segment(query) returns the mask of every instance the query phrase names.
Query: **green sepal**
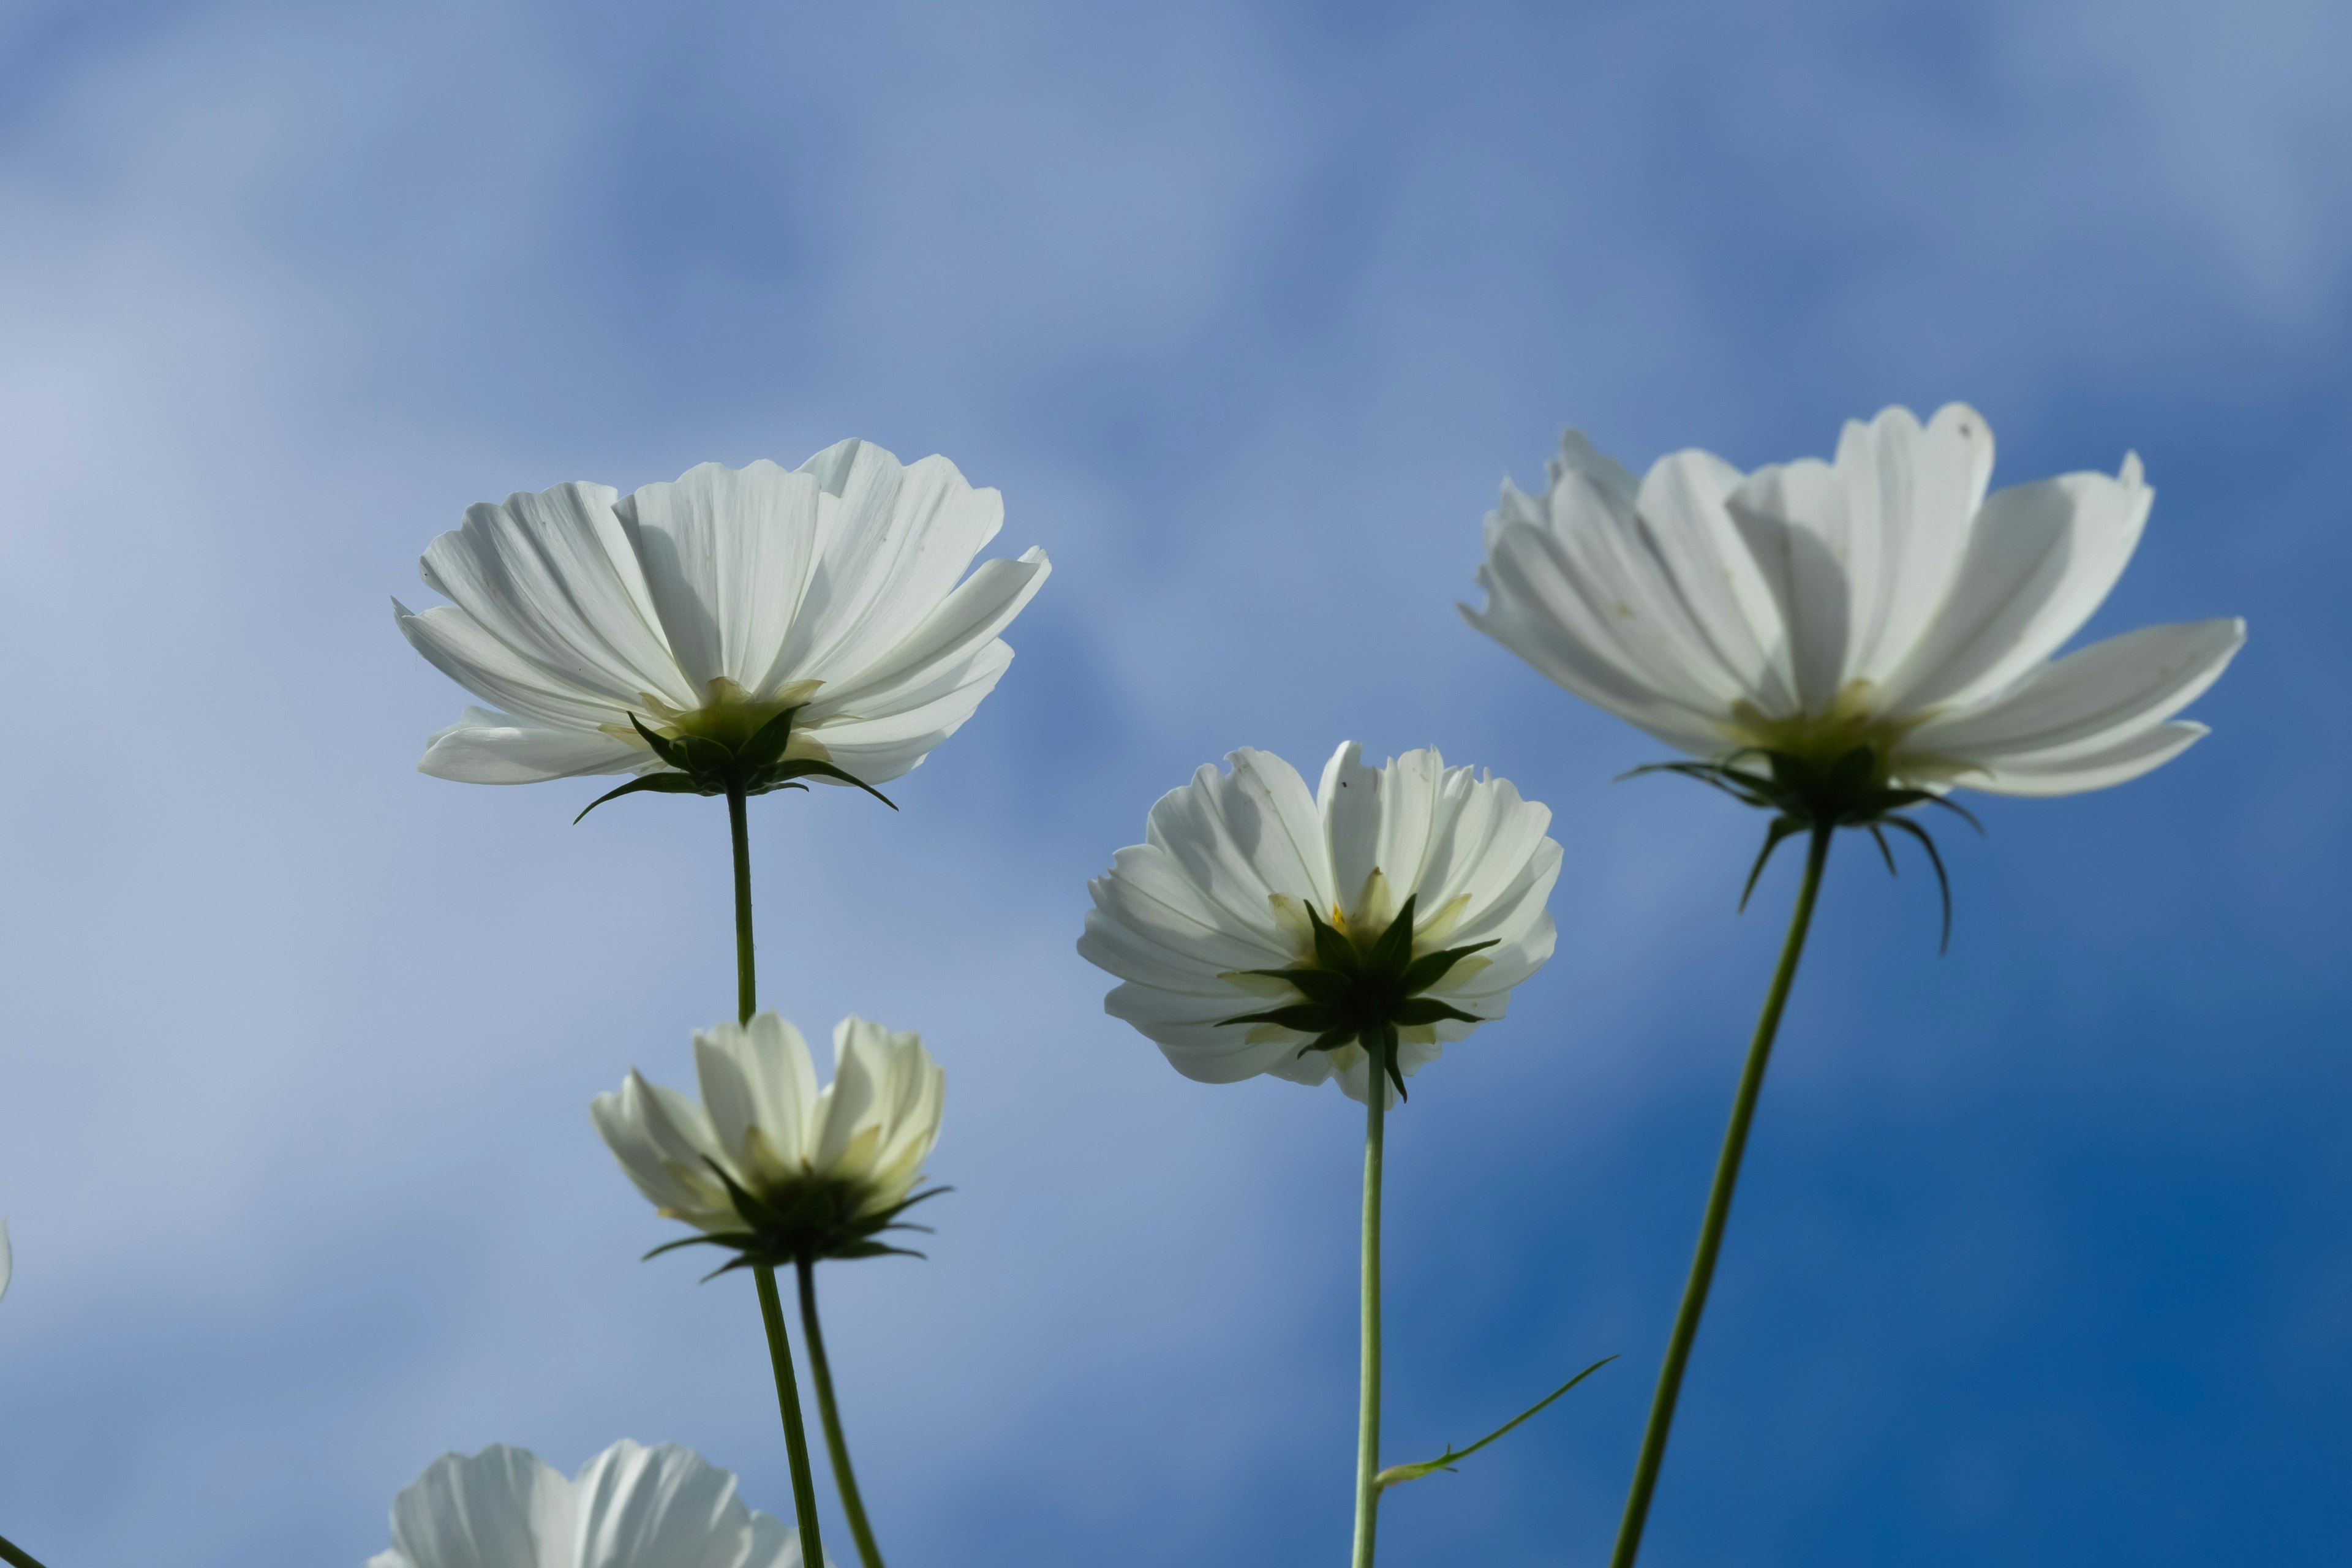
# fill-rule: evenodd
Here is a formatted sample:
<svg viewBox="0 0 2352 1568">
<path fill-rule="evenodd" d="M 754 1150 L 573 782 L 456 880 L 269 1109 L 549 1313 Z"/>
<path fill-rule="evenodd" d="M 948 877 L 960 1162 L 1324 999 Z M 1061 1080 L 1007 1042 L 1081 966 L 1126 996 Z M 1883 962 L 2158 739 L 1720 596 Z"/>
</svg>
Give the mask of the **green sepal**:
<svg viewBox="0 0 2352 1568">
<path fill-rule="evenodd" d="M 1488 1435 L 1459 1451 L 1449 1445 L 1444 1452 L 1432 1460 L 1388 1467 L 1376 1473 L 1374 1486 L 1381 1489 L 1415 1480 L 1440 1470 L 1453 1471 L 1460 1460 L 1492 1444 L 1549 1406 L 1602 1366 L 1618 1358 L 1614 1354 L 1591 1364 L 1542 1399 Z"/>
<path fill-rule="evenodd" d="M 1410 963 L 1414 914 L 1418 892 L 1407 896 L 1393 920 L 1374 942 L 1366 957 L 1364 966 L 1367 971 L 1377 973 L 1402 973 Z"/>
<path fill-rule="evenodd" d="M 1935 791 L 1885 784 L 1880 755 L 1873 743 L 1853 745 L 1826 764 L 1790 752 L 1747 746 L 1714 761 L 1676 761 L 1635 767 L 1620 779 L 1663 772 L 1697 780 L 1746 804 L 1776 814 L 1742 889 L 1738 907 L 1744 910 L 1767 865 L 1781 842 L 1799 834 L 1857 827 L 1871 833 L 1891 874 L 1897 868 L 1884 829 L 1894 828 L 1920 841 L 1937 879 L 1941 914 L 1939 952 L 1948 952 L 1952 923 L 1952 902 L 1948 873 L 1933 838 L 1917 820 L 1900 814 L 1927 805 L 1954 812 L 1982 835 L 1984 826 L 1968 808 Z M 1760 758 L 1767 771 L 1760 773 L 1740 763 Z"/>
<path fill-rule="evenodd" d="M 857 787 L 897 811 L 896 804 L 877 789 L 828 761 L 786 758 L 793 726 L 804 705 L 778 711 L 737 748 L 696 733 L 666 736 L 648 726 L 633 711 L 629 723 L 658 760 L 673 771 L 647 774 L 590 803 L 575 818 L 575 824 L 598 805 L 623 795 L 644 792 L 712 795 L 740 792 L 747 797 L 786 789 L 806 790 L 805 778 L 824 777 Z"/>
<path fill-rule="evenodd" d="M 803 710 L 805 704 L 784 710 L 772 717 L 741 746 L 737 755 L 744 763 L 756 768 L 765 768 L 780 761 L 789 744 L 792 729 L 798 716 Z"/>
<path fill-rule="evenodd" d="M 1485 942 L 1429 953 L 1412 962 L 1405 968 L 1400 983 L 1408 994 L 1422 991 L 1437 983 L 1462 960 L 1483 950 L 1498 944 L 1501 939 L 1491 939 Z"/>
<path fill-rule="evenodd" d="M 1410 998 L 1400 1004 L 1392 1020 L 1396 1025 L 1413 1027 L 1429 1026 L 1443 1020 L 1461 1021 L 1475 1024 L 1486 1021 L 1477 1016 L 1434 998 L 1421 996 Z"/>
<path fill-rule="evenodd" d="M 1344 934 L 1324 921 L 1316 906 L 1311 902 L 1306 906 L 1313 930 L 1317 962 L 1323 968 L 1345 975 L 1355 975 L 1361 968 L 1360 956 L 1354 945 Z"/>
<path fill-rule="evenodd" d="M 1244 1024 L 1270 1024 L 1302 1032 L 1313 1032 L 1326 1028 L 1327 1010 L 1323 1005 L 1311 1003 L 1302 1003 L 1261 1012 L 1219 1020 L 1219 1026 Z"/>
<path fill-rule="evenodd" d="M 575 816 L 574 826 L 597 806 L 616 798 L 635 793 L 705 794 L 688 775 L 677 773 L 656 773 L 641 776 L 596 798 Z"/>
<path fill-rule="evenodd" d="M 760 771 L 747 784 L 746 793 L 751 795 L 764 794 L 780 788 L 794 787 L 793 781 L 810 776 L 822 776 L 852 785 L 866 793 L 896 811 L 895 803 L 878 790 L 831 763 L 807 759 L 800 759 L 775 764 Z"/>
</svg>

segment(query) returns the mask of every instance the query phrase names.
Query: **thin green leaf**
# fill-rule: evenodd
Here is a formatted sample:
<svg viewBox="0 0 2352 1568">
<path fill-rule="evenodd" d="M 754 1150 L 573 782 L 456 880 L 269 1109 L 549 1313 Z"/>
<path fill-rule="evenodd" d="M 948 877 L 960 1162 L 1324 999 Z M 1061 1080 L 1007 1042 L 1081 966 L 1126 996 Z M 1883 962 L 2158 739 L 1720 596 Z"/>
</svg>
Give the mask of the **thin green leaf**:
<svg viewBox="0 0 2352 1568">
<path fill-rule="evenodd" d="M 1390 1467 L 1376 1474 L 1374 1485 L 1381 1489 L 1422 1478 L 1441 1469 L 1451 1470 L 1458 1461 L 1493 1443 L 1549 1405 L 1602 1366 L 1618 1358 L 1614 1354 L 1591 1364 L 1524 1412 L 1470 1446 L 1456 1452 L 1449 1444 L 1445 1452 L 1433 1460 Z"/>
</svg>

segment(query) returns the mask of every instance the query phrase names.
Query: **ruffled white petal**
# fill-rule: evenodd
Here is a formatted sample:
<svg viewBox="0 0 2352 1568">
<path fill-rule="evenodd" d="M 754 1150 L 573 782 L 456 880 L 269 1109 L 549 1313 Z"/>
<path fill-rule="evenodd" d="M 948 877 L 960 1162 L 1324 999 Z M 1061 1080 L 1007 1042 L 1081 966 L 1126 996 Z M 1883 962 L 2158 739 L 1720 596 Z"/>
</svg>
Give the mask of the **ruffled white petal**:
<svg viewBox="0 0 2352 1568">
<path fill-rule="evenodd" d="M 730 1164 L 702 1107 L 675 1091 L 649 1083 L 633 1070 L 618 1094 L 600 1094 L 592 1103 L 592 1121 L 625 1173 L 646 1197 L 664 1212 L 709 1231 L 740 1227 L 724 1184 L 710 1169 L 710 1162 Z"/>
<path fill-rule="evenodd" d="M 1923 428 L 1906 408 L 1888 408 L 1868 424 L 1848 421 L 1833 464 L 1810 459 L 1763 468 L 1741 482 L 1727 507 L 1778 606 L 1796 688 L 1794 708 L 1758 704 L 1769 717 L 1825 710 L 1851 681 L 1880 681 L 1906 661 L 1944 601 L 1990 473 L 1994 447 L 1989 428 L 1973 409 L 1948 405 Z"/>
<path fill-rule="evenodd" d="M 446 1454 L 395 1499 L 391 1514 L 394 1551 L 416 1568 L 580 1568 L 573 1548 L 574 1515 L 571 1486 L 561 1474 L 526 1450 L 496 1444 L 471 1457 Z"/>
<path fill-rule="evenodd" d="M 1993 492 L 1980 510 L 1951 591 L 1905 665 L 1888 678 L 1880 699 L 1890 711 L 1916 712 L 1938 707 L 1965 708 L 2014 683 L 2056 653 L 2107 596 L 2136 548 L 2153 500 L 2136 457 L 2127 457 L 2119 479 L 2081 472 Z"/>
<path fill-rule="evenodd" d="M 2165 723 L 2216 680 L 2245 639 L 2242 620 L 2221 620 L 2147 627 L 2093 645 L 2040 669 L 2014 690 L 1971 711 L 1929 721 L 1908 736 L 1898 766 L 1911 754 L 1939 761 L 1957 781 L 1997 793 L 2048 795 L 2100 787 L 2132 777 L 2168 759 L 2203 732 L 2202 727 Z"/>
<path fill-rule="evenodd" d="M 1327 910 L 1353 894 L 1336 886 L 1325 843 L 1325 826 L 1303 780 L 1286 762 L 1270 753 L 1244 748 L 1229 754 L 1230 773 L 1204 764 L 1189 786 L 1171 791 L 1155 805 L 1148 819 L 1146 843 L 1160 850 L 1201 896 L 1197 906 L 1220 932 L 1247 937 L 1279 950 L 1288 945 L 1271 902 L 1276 894 L 1311 902 Z"/>
<path fill-rule="evenodd" d="M 740 1500 L 734 1477 L 677 1445 L 649 1448 L 625 1440 L 593 1458 L 571 1481 L 525 1450 L 497 1444 L 472 1457 L 445 1454 L 395 1500 L 393 1510 L 394 1550 L 373 1558 L 368 1568 L 800 1568 L 797 1535 Z"/>
<path fill-rule="evenodd" d="M 697 702 L 712 679 L 724 678 L 757 698 L 770 694 L 772 675 L 819 567 L 820 509 L 834 506 L 813 478 L 761 459 L 738 470 L 715 463 L 699 464 L 672 483 L 644 486 L 615 508 L 640 561 L 667 640 Z"/>
<path fill-rule="evenodd" d="M 468 509 L 464 527 L 434 540 L 422 560 L 422 578 L 488 635 L 561 681 L 614 703 L 632 703 L 649 691 L 677 704 L 698 700 L 698 693 L 681 684 L 676 660 L 658 626 L 654 603 L 626 530 L 615 510 L 617 493 L 605 486 L 573 483 L 537 494 L 517 493 L 502 506 L 483 503 Z"/>
<path fill-rule="evenodd" d="M 578 1568 L 739 1568 L 751 1543 L 751 1514 L 737 1494 L 736 1478 L 681 1447 L 670 1444 L 650 1449 L 625 1440 L 591 1460 L 573 1480 L 575 1532 L 572 1561 Z"/>
<path fill-rule="evenodd" d="M 1501 641 L 1558 684 L 1685 749 L 1712 750 L 1722 738 L 1717 716 L 1743 697 L 1758 655 L 1728 636 L 1711 639 L 1702 628 L 1651 530 L 1636 510 L 1640 500 L 1624 472 L 1571 432 L 1565 437 L 1546 498 L 1531 498 L 1507 484 L 1499 509 L 1486 520 L 1486 556 L 1476 579 L 1490 601 L 1484 613 L 1460 606 L 1466 622 Z M 1704 513 L 1711 473 L 1701 461 L 1683 464 L 1659 489 Z M 1701 515 L 1673 520 L 1686 531 L 1708 526 Z M 1727 661 L 1727 647 L 1742 665 Z"/>
<path fill-rule="evenodd" d="M 820 569 L 785 654 L 792 679 L 814 679 L 846 684 L 888 657 L 949 595 L 979 552 L 1001 529 L 1003 504 L 997 490 L 972 489 L 950 459 L 936 455 L 903 467 L 886 449 L 863 442 L 822 455 L 820 479 L 838 480 Z"/>
<path fill-rule="evenodd" d="M 698 1089 L 716 1139 L 740 1170 L 756 1180 L 777 1181 L 797 1173 L 814 1153 L 820 1097 L 812 1054 L 801 1032 L 771 1010 L 757 1013 L 747 1026 L 726 1021 L 693 1036 Z"/>
<path fill-rule="evenodd" d="M 559 778 L 641 771 L 658 764 L 643 745 L 632 745 L 601 731 L 559 728 L 469 705 L 457 723 L 431 736 L 418 771 L 459 782 L 495 784 L 531 783 Z"/>
</svg>

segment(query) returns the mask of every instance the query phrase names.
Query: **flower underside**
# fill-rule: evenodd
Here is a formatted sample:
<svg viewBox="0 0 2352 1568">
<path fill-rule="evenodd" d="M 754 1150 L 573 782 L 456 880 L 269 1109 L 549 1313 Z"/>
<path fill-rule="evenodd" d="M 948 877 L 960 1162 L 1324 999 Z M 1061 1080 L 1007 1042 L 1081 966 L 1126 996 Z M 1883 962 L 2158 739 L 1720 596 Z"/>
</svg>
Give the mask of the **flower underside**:
<svg viewBox="0 0 2352 1568">
<path fill-rule="evenodd" d="M 1445 1019 L 1478 1024 L 1478 1016 L 1422 994 L 1440 982 L 1464 959 L 1497 942 L 1496 939 L 1412 956 L 1416 895 L 1408 896 L 1391 921 L 1377 937 L 1360 945 L 1344 928 L 1344 921 L 1326 921 L 1311 901 L 1305 906 L 1313 929 L 1313 958 L 1291 967 L 1239 971 L 1236 974 L 1287 983 L 1300 994 L 1300 1002 L 1219 1021 L 1221 1026 L 1266 1024 L 1315 1036 L 1298 1054 L 1360 1044 L 1388 1075 L 1402 1100 L 1406 1093 L 1397 1051 L 1399 1028 L 1428 1026 Z"/>
<path fill-rule="evenodd" d="M 897 806 L 877 790 L 819 755 L 787 756 L 798 716 L 805 710 L 815 682 L 799 683 L 768 702 L 746 700 L 732 681 L 713 679 L 712 700 L 698 710 L 679 710 L 648 699 L 648 707 L 662 727 L 651 728 L 633 711 L 628 718 L 635 733 L 670 770 L 645 774 L 590 802 L 574 822 L 607 801 L 634 793 L 756 795 L 782 789 L 806 789 L 803 779 L 817 775 L 856 786 L 895 810 Z"/>
<path fill-rule="evenodd" d="M 941 1185 L 925 1189 L 879 1211 L 860 1212 L 868 1192 L 859 1184 L 817 1177 L 765 1194 L 751 1192 L 715 1161 L 706 1162 L 726 1188 L 742 1229 L 708 1233 L 670 1242 L 644 1254 L 645 1260 L 686 1247 L 708 1244 L 733 1249 L 738 1255 L 704 1279 L 751 1265 L 781 1266 L 830 1258 L 849 1259 L 888 1255 L 923 1257 L 919 1252 L 878 1241 L 879 1235 L 894 1231 L 929 1232 L 929 1227 L 903 1222 L 898 1217 L 917 1204 L 951 1190 Z"/>
<path fill-rule="evenodd" d="M 1948 949 L 1952 913 L 1948 878 L 1933 837 L 1919 822 L 1901 813 L 1917 805 L 1934 805 L 1954 812 L 1982 834 L 1982 825 L 1967 808 L 1933 791 L 1894 784 L 1889 780 L 1889 754 L 1899 726 L 1862 726 L 1832 735 L 1835 740 L 1853 739 L 1840 751 L 1823 748 L 1821 730 L 1804 737 L 1811 742 L 1803 752 L 1755 743 L 1709 761 L 1681 761 L 1644 765 L 1621 776 L 1668 773 L 1696 779 L 1748 805 L 1776 813 L 1744 887 L 1738 907 L 1743 910 L 1771 856 L 1783 840 L 1803 833 L 1862 827 L 1873 837 L 1892 876 L 1897 868 L 1884 830 L 1890 828 L 1908 835 L 1921 843 L 1937 879 L 1942 909 L 1940 952 Z"/>
</svg>

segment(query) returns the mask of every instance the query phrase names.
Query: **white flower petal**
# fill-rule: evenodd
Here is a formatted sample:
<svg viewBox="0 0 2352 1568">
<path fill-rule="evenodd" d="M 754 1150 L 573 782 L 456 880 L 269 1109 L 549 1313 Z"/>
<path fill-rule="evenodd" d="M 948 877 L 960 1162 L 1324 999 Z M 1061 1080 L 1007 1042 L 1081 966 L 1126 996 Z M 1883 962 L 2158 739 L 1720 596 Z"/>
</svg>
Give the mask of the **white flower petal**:
<svg viewBox="0 0 2352 1568">
<path fill-rule="evenodd" d="M 1003 497 L 992 489 L 974 489 L 949 459 L 936 455 L 903 467 L 886 449 L 860 442 L 854 452 L 822 454 L 824 477 L 839 480 L 819 570 L 785 654 L 791 678 L 847 683 L 891 653 L 950 594 L 979 552 L 1002 528 Z"/>
<path fill-rule="evenodd" d="M 695 1034 L 693 1040 L 702 1103 L 719 1144 L 748 1176 L 771 1181 L 781 1179 L 814 1154 L 819 1093 L 811 1050 L 797 1029 L 771 1010 L 756 1014 L 748 1027 L 728 1021 Z M 752 1162 L 752 1130 L 759 1130 L 766 1152 L 778 1164 L 764 1169 Z"/>
<path fill-rule="evenodd" d="M 640 560 L 665 636 L 699 704 L 710 680 L 724 678 L 753 696 L 765 697 L 770 679 L 818 569 L 819 505 L 827 504 L 815 479 L 761 459 L 738 470 L 713 462 L 698 465 L 671 483 L 643 486 L 615 508 Z"/>
<path fill-rule="evenodd" d="M 2104 601 L 2137 545 L 2153 498 L 2131 456 L 2118 479 L 2083 472 L 1993 492 L 1980 510 L 1952 589 L 1907 661 L 1886 680 L 1881 700 L 1892 709 L 1913 713 L 1938 707 L 1965 708 L 2012 684 L 2056 652 Z"/>
<path fill-rule="evenodd" d="M 494 638 L 568 682 L 625 704 L 649 691 L 685 706 L 698 700 L 698 693 L 682 687 L 676 661 L 658 628 L 653 603 L 626 531 L 615 511 L 617 492 L 603 485 L 572 483 L 538 494 L 517 493 L 501 507 L 484 503 L 469 508 L 463 528 L 435 539 L 422 563 L 424 579 Z"/>
<path fill-rule="evenodd" d="M 625 722 L 628 712 L 641 706 L 614 700 L 601 692 L 575 685 L 499 640 L 470 616 L 455 606 L 438 606 L 418 613 L 394 600 L 395 623 L 417 652 L 463 688 L 498 708 L 543 723 L 592 731 L 605 723 Z"/>
<path fill-rule="evenodd" d="M 986 562 L 895 645 L 849 678 L 827 684 L 811 705 L 813 717 L 847 710 L 872 719 L 930 700 L 940 693 L 966 684 L 965 670 L 989 650 L 998 635 L 1024 609 L 1052 572 L 1045 551 L 1034 547 L 1018 559 Z"/>
<path fill-rule="evenodd" d="M 752 1531 L 750 1511 L 737 1495 L 736 1477 L 676 1444 L 649 1449 L 624 1440 L 589 1462 L 573 1480 L 575 1529 L 573 1563 L 577 1568 L 739 1568 L 751 1544 Z"/>
<path fill-rule="evenodd" d="M 1727 697 L 1742 697 L 1765 712 L 1783 712 L 1793 707 L 1793 675 L 1789 667 L 1786 637 L 1777 606 L 1728 510 L 1727 500 L 1745 476 L 1730 464 L 1710 453 L 1688 448 L 1654 463 L 1643 480 L 1636 500 L 1647 538 L 1657 552 L 1691 621 L 1691 637 L 1704 641 L 1711 658 L 1732 679 Z"/>
<path fill-rule="evenodd" d="M 2035 755 L 2004 759 L 1968 776 L 1969 786 L 1990 793 L 2022 796 L 2055 796 L 2099 790 L 2131 781 L 2171 760 L 2209 731 L 2205 725 L 2176 720 L 2138 732 L 2111 747 L 2094 752 L 2049 757 Z"/>
<path fill-rule="evenodd" d="M 457 723 L 431 736 L 417 770 L 430 775 L 467 783 L 506 784 L 644 770 L 658 764 L 647 750 L 599 731 L 561 728 L 469 706 Z"/>
<path fill-rule="evenodd" d="M 419 1568 L 579 1568 L 572 1552 L 573 1519 L 572 1490 L 563 1477 L 526 1450 L 496 1444 L 472 1457 L 445 1454 L 395 1500 L 391 1512 L 394 1550 Z"/>
<path fill-rule="evenodd" d="M 936 679 L 873 695 L 858 714 L 836 716 L 811 723 L 806 732 L 824 746 L 835 764 L 866 784 L 883 784 L 908 773 L 965 722 L 992 690 L 1013 660 L 1013 649 L 1000 640 L 986 647 L 971 662 L 935 672 Z"/>
<path fill-rule="evenodd" d="M 1148 820 L 1146 841 L 1162 850 L 1202 895 L 1221 931 L 1282 943 L 1269 899 L 1276 893 L 1309 901 L 1327 910 L 1346 897 L 1335 885 L 1325 843 L 1325 826 L 1303 780 L 1288 763 L 1274 754 L 1245 748 L 1229 753 L 1230 773 L 1204 764 L 1190 785 L 1170 792 L 1154 805 Z"/>
<path fill-rule="evenodd" d="M 1925 724 L 1906 738 L 1905 752 L 1947 760 L 1957 766 L 2053 776 L 2070 760 L 2106 754 L 2156 728 L 2211 686 L 2245 639 L 2242 620 L 2221 619 L 2205 622 L 2149 626 L 2093 645 L 2043 668 L 2013 691 L 1975 710 Z M 1974 774 L 1962 773 L 1958 781 L 1987 788 Z"/>
<path fill-rule="evenodd" d="M 619 1094 L 600 1094 L 592 1103 L 592 1121 L 625 1174 L 647 1199 L 665 1211 L 707 1230 L 737 1228 L 730 1201 L 717 1175 L 703 1175 L 711 1161 L 729 1163 L 702 1108 L 680 1094 L 649 1083 L 633 1070 Z"/>
<path fill-rule="evenodd" d="M 1558 684 L 1682 747 L 1712 747 L 1721 733 L 1711 716 L 1745 695 L 1741 680 L 1698 629 L 1638 514 L 1629 479 L 1570 431 L 1547 497 L 1538 501 L 1506 485 L 1500 508 L 1486 520 L 1486 557 L 1476 576 L 1490 603 L 1484 613 L 1460 606 L 1465 621 L 1507 646 Z"/>
</svg>

